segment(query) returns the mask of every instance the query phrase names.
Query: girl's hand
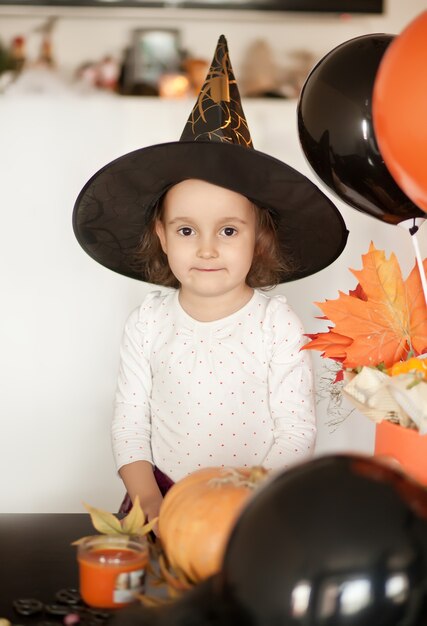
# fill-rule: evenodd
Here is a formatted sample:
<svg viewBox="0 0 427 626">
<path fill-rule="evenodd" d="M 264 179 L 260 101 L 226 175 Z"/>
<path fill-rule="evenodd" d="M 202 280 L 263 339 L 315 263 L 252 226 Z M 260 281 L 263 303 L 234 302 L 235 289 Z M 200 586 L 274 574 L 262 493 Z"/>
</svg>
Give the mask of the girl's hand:
<svg viewBox="0 0 427 626">
<path fill-rule="evenodd" d="M 145 501 L 142 506 L 144 512 L 145 512 L 148 522 L 155 518 L 159 515 L 160 508 L 163 498 L 160 493 L 154 497 L 150 499 Z M 156 523 L 153 530 L 156 536 L 159 536 L 158 523 Z"/>
<path fill-rule="evenodd" d="M 140 504 L 149 522 L 159 515 L 160 506 L 163 499 L 153 473 L 153 468 L 151 464 L 145 461 L 136 461 L 136 462 L 123 466 L 119 471 L 121 477 L 124 483 L 132 502 L 134 502 L 136 496 L 139 495 Z M 154 531 L 158 536 L 158 525 L 156 524 Z"/>
</svg>

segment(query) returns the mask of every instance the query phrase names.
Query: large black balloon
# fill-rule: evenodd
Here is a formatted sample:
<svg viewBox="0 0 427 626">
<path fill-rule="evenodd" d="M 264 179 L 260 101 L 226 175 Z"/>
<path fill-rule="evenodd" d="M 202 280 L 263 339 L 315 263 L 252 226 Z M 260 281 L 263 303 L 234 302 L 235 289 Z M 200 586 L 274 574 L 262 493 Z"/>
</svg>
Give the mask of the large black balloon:
<svg viewBox="0 0 427 626">
<path fill-rule="evenodd" d="M 229 540 L 221 572 L 200 584 L 170 606 L 154 609 L 138 607 L 117 612 L 109 626 L 425 626 L 427 622 L 427 490 L 402 474 L 372 458 L 355 455 L 335 455 L 318 458 L 282 473 L 261 488 L 241 514 Z"/>
<path fill-rule="evenodd" d="M 306 158 L 316 174 L 337 196 L 353 207 L 380 220 L 393 224 L 415 217 L 425 218 L 425 214 L 406 196 L 389 173 L 378 147 L 373 126 L 372 105 L 373 89 L 377 71 L 382 58 L 394 36 L 385 34 L 373 34 L 355 38 L 338 46 L 321 59 L 308 76 L 302 89 L 297 108 L 299 139 Z"/>
<path fill-rule="evenodd" d="M 424 626 L 427 622 L 426 606 L 427 588 L 427 491 L 398 472 L 367 457 L 352 455 L 319 458 L 282 474 L 258 493 L 240 517 L 229 541 L 221 574 L 223 596 L 230 605 L 241 608 L 243 613 L 252 617 L 248 624 L 260 626 Z"/>
</svg>

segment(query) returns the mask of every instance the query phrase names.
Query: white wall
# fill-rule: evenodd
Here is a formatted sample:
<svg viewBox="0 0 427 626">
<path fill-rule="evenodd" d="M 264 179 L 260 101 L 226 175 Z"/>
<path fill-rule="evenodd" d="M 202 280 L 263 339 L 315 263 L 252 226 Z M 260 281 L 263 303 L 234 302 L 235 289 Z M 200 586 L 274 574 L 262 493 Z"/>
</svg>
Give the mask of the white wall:
<svg viewBox="0 0 427 626">
<path fill-rule="evenodd" d="M 81 98 L 0 97 L 0 198 L 1 216 L 0 267 L 2 294 L 0 337 L 0 387 L 2 412 L 0 423 L 0 512 L 82 511 L 81 501 L 115 510 L 124 492 L 113 465 L 108 435 L 122 326 L 129 311 L 137 305 L 150 286 L 118 276 L 96 264 L 81 250 L 72 233 L 71 214 L 74 201 L 84 182 L 102 165 L 129 150 L 152 143 L 177 139 L 193 103 L 101 97 Z M 338 202 L 350 232 L 349 243 L 337 263 L 317 275 L 276 289 L 286 294 L 311 333 L 320 328 L 313 302 L 337 296 L 337 291 L 352 288 L 355 282 L 347 268 L 358 268 L 372 238 L 378 248 L 396 252 L 405 272 L 414 264 L 410 240 L 400 228 L 383 224 Z M 271 38 L 273 30 L 278 41 L 311 42 L 325 52 L 340 42 L 367 31 L 397 32 L 424 7 L 422 2 L 405 2 L 405 17 L 398 1 L 389 3 L 389 12 L 384 18 L 359 18 L 344 26 L 339 21 L 319 20 L 310 35 L 302 22 L 231 23 L 226 26 L 231 50 L 242 51 L 250 33 Z M 313 178 L 300 149 L 296 130 L 294 101 L 254 101 L 243 103 L 256 147 L 288 162 Z M 372 451 L 373 424 L 356 413 L 332 433 L 328 425 L 326 402 L 320 403 L 318 453 L 339 450 Z M 191 22 L 181 24 L 196 53 L 211 55 L 219 31 L 224 30 L 223 23 Z M 0 16 L 0 37 L 16 32 L 21 20 Z M 105 43 L 105 28 L 91 20 L 91 38 Z M 108 40 L 119 40 L 121 23 L 109 21 Z M 57 53 L 73 62 L 73 47 L 64 43 Z M 73 28 L 87 28 L 86 20 L 69 21 L 67 27 L 70 38 Z M 423 257 L 427 255 L 427 228 L 424 224 L 420 234 Z M 324 363 L 314 356 L 319 373 Z M 74 48 L 76 58 L 81 46 Z"/>
</svg>

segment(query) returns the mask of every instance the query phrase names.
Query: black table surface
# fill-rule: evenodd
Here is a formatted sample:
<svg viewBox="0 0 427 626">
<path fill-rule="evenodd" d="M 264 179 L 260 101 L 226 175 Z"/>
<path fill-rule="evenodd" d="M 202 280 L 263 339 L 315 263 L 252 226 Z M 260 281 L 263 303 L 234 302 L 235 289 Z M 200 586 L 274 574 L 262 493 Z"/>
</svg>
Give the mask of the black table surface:
<svg viewBox="0 0 427 626">
<path fill-rule="evenodd" d="M 14 623 L 25 624 L 34 620 L 17 615 L 13 608 L 13 601 L 22 598 L 35 598 L 45 603 L 55 602 L 55 592 L 65 588 L 78 588 L 77 548 L 70 544 L 81 537 L 96 534 L 88 514 L 0 514 L 0 618 L 6 618 Z"/>
</svg>

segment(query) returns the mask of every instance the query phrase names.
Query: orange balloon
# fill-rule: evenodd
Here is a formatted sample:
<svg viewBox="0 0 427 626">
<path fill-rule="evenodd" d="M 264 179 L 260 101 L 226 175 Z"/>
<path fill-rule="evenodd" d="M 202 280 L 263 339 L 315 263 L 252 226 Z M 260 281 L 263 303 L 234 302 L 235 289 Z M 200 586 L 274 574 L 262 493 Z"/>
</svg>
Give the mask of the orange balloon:
<svg viewBox="0 0 427 626">
<path fill-rule="evenodd" d="M 379 147 L 386 166 L 399 186 L 413 202 L 423 210 L 427 212 L 427 11 L 424 11 L 403 30 L 401 34 L 394 39 L 383 56 L 375 79 L 372 104 L 374 129 Z"/>
</svg>

